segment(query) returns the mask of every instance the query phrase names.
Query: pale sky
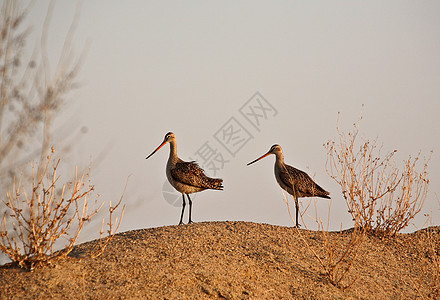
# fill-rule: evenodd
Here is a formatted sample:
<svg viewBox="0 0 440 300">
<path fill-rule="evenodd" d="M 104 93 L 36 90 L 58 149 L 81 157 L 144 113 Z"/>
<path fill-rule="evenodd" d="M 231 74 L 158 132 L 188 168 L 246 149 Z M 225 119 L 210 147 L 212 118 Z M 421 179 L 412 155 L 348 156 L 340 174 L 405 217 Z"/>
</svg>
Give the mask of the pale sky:
<svg viewBox="0 0 440 300">
<path fill-rule="evenodd" d="M 419 152 L 425 157 L 433 150 L 429 171 L 431 182 L 425 206 L 408 231 L 423 227 L 429 213 L 437 226 L 440 219 L 440 118 L 440 1 L 161 1 L 133 1 L 85 0 L 74 41 L 78 55 L 87 43 L 89 49 L 79 76 L 81 87 L 72 94 L 60 124 L 69 120 L 74 131 L 86 127 L 87 131 L 66 157 L 67 163 L 85 165 L 105 151 L 106 157 L 92 170 L 92 180 L 102 200 L 118 201 L 129 176 L 124 201 L 127 207 L 120 231 L 178 224 L 181 200 L 174 206 L 167 201 L 181 196 L 164 192 L 165 169 L 170 147 L 164 147 L 149 159 L 145 159 L 162 141 L 168 131 L 176 133 L 178 154 L 183 160 L 202 159 L 197 153 L 211 149 L 218 165 L 220 156 L 226 161 L 214 176 L 224 178 L 224 191 L 204 191 L 194 196 L 193 221 L 239 220 L 293 226 L 273 172 L 274 155 L 246 168 L 247 163 L 267 152 L 272 144 L 280 144 L 284 150 L 285 162 L 308 173 L 333 196 L 329 215 L 329 201 L 320 198 L 313 202 L 307 213 L 329 221 L 329 229 L 349 228 L 353 225 L 339 186 L 327 175 L 325 142 L 335 138 L 338 112 L 342 129 L 350 130 L 364 104 L 361 137 L 379 138 L 385 151 L 397 149 L 396 164 Z M 74 13 L 76 1 L 59 1 L 55 7 L 49 35 L 49 50 L 55 62 Z M 37 32 L 41 27 L 48 1 L 38 1 L 30 15 Z M 265 116 L 258 118 L 259 124 L 244 117 L 251 107 L 258 111 L 258 102 L 267 108 Z M 231 140 L 222 139 L 222 131 L 240 128 L 241 135 Z M 308 228 L 316 229 L 315 221 L 305 217 Z"/>
</svg>

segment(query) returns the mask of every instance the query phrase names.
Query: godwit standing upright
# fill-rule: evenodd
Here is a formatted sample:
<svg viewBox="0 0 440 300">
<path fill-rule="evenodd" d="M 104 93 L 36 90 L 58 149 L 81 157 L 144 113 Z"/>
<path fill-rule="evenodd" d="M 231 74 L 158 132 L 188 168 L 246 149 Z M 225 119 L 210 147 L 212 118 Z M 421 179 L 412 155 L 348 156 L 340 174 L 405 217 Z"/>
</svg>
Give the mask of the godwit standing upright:
<svg viewBox="0 0 440 300">
<path fill-rule="evenodd" d="M 186 194 L 189 202 L 189 223 L 193 223 L 191 219 L 192 201 L 189 194 L 202 191 L 207 189 L 222 190 L 223 188 L 222 184 L 223 180 L 216 178 L 211 178 L 206 176 L 203 169 L 200 168 L 197 163 L 193 161 L 189 162 L 186 162 L 180 159 L 177 155 L 177 149 L 175 133 L 170 132 L 165 135 L 163 142 L 145 159 L 147 159 L 159 150 L 163 146 L 167 143 L 170 143 L 170 153 L 166 168 L 166 175 L 171 185 L 182 194 L 183 201 L 181 215 L 179 225 L 183 224 L 183 216 L 186 204 L 184 195 Z"/>
<path fill-rule="evenodd" d="M 276 180 L 281 187 L 294 197 L 296 210 L 296 227 L 299 227 L 298 218 L 299 205 L 298 200 L 299 197 L 318 197 L 330 199 L 329 193 L 322 188 L 311 179 L 308 174 L 302 171 L 284 163 L 284 158 L 282 149 L 278 144 L 274 144 L 267 153 L 251 162 L 247 164 L 248 166 L 258 161 L 271 154 L 275 154 L 276 158 L 274 169 Z"/>
</svg>

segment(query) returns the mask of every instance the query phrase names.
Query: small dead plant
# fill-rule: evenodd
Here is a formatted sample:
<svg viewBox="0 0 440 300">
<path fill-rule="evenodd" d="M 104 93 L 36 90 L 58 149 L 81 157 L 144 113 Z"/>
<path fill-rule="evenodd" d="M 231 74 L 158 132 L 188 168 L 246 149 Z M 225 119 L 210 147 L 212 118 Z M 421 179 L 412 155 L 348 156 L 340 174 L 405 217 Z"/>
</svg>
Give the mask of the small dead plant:
<svg viewBox="0 0 440 300">
<path fill-rule="evenodd" d="M 371 140 L 367 139 L 359 141 L 358 137 L 359 131 L 359 124 L 362 118 L 361 116 L 347 136 L 337 125 L 338 141 L 329 140 L 326 145 L 327 153 L 326 171 L 340 185 L 349 211 L 355 222 L 355 227 L 359 226 L 370 232 L 382 235 L 392 236 L 408 226 L 410 221 L 419 213 L 423 206 L 427 195 L 429 183 L 427 169 L 430 158 L 426 159 L 420 171 L 417 169 L 420 158 L 420 153 L 414 158 L 410 157 L 404 161 L 403 170 L 396 167 L 393 158 L 397 149 L 385 155 L 382 154 L 382 146 L 378 145 L 377 139 Z"/>
<path fill-rule="evenodd" d="M 350 232 L 350 240 L 344 243 L 344 232 L 340 231 L 337 236 L 331 237 L 328 230 L 324 230 L 323 220 L 319 219 L 315 220 L 318 225 L 318 232 L 322 240 L 322 244 L 316 240 L 314 243 L 308 241 L 300 229 L 295 227 L 299 237 L 322 268 L 324 274 L 330 283 L 344 291 L 354 285 L 358 278 L 358 277 L 348 280 L 348 276 L 355 261 L 365 236 L 365 230 L 357 226 L 345 232 Z M 288 193 L 283 193 L 291 220 L 295 223 L 295 220 L 292 215 L 289 206 Z M 329 215 L 330 213 L 331 203 L 330 201 L 329 210 Z M 306 209 L 303 213 L 306 213 Z"/>
<path fill-rule="evenodd" d="M 89 178 L 90 168 L 84 175 L 79 175 L 76 168 L 73 181 L 60 187 L 58 172 L 60 160 L 52 160 L 53 150 L 52 154 L 48 156 L 44 167 L 38 172 L 36 166 L 32 165 L 32 189 L 27 188 L 21 185 L 21 181 L 15 182 L 11 190 L 7 192 L 5 203 L 6 209 L 0 224 L 0 250 L 21 267 L 30 270 L 48 264 L 65 257 L 72 251 L 78 237 L 86 222 L 98 213 L 104 203 L 97 205 L 98 197 L 94 202 L 91 209 L 90 196 L 94 189 Z M 95 256 L 101 254 L 119 227 L 125 207 L 123 207 L 120 218 L 113 222 L 113 213 L 120 205 L 122 197 L 115 206 L 110 206 L 109 212 L 110 218 L 108 225 L 107 237 L 101 240 L 99 247 L 90 255 Z M 62 243 L 61 250 L 55 250 Z M 66 240 L 63 245 L 61 238 Z M 102 238 L 103 226 L 100 233 Z"/>
<path fill-rule="evenodd" d="M 324 254 L 320 256 L 305 240 L 300 234 L 300 236 L 303 240 L 308 248 L 324 270 L 324 274 L 333 285 L 343 290 L 344 291 L 354 285 L 358 278 L 358 276 L 352 279 L 347 280 L 349 274 L 358 254 L 360 247 L 362 244 L 365 233 L 363 229 L 359 227 L 354 228 L 349 230 L 350 234 L 350 240 L 347 242 L 343 242 L 344 237 L 343 236 L 345 232 L 341 231 L 334 237 L 330 237 L 328 231 L 324 230 L 321 222 L 321 226 L 319 231 L 321 234 L 323 241 L 322 246 Z"/>
</svg>

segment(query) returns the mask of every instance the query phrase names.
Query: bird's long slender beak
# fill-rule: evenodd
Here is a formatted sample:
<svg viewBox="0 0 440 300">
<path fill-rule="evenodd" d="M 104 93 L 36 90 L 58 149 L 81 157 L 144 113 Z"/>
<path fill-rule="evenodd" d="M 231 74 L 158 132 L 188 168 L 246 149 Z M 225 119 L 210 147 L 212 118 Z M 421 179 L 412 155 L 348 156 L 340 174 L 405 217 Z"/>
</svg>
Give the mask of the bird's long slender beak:
<svg viewBox="0 0 440 300">
<path fill-rule="evenodd" d="M 163 141 L 161 145 L 156 148 L 151 154 L 146 157 L 146 159 L 147 159 L 153 155 L 155 153 L 163 146 L 166 144 L 166 141 Z"/>
<path fill-rule="evenodd" d="M 267 152 L 267 153 L 251 162 L 246 165 L 248 166 L 262 159 L 271 154 L 271 152 Z"/>
</svg>

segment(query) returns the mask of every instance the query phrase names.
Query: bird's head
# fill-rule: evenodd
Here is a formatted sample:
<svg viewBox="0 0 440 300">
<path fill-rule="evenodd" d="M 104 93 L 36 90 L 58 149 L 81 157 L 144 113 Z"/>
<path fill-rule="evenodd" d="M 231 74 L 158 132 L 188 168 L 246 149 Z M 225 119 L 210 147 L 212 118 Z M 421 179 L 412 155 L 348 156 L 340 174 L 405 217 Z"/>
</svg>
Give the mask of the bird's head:
<svg viewBox="0 0 440 300">
<path fill-rule="evenodd" d="M 247 164 L 248 166 L 266 157 L 271 154 L 278 155 L 278 154 L 282 154 L 282 151 L 281 146 L 277 145 L 279 144 L 274 144 L 269 150 L 269 151 L 260 157 L 251 162 Z"/>
<path fill-rule="evenodd" d="M 176 141 L 176 138 L 173 132 L 168 132 L 165 136 L 163 142 L 148 156 L 145 158 L 147 159 L 153 155 L 155 153 L 162 147 L 167 143 L 174 142 Z"/>
</svg>

